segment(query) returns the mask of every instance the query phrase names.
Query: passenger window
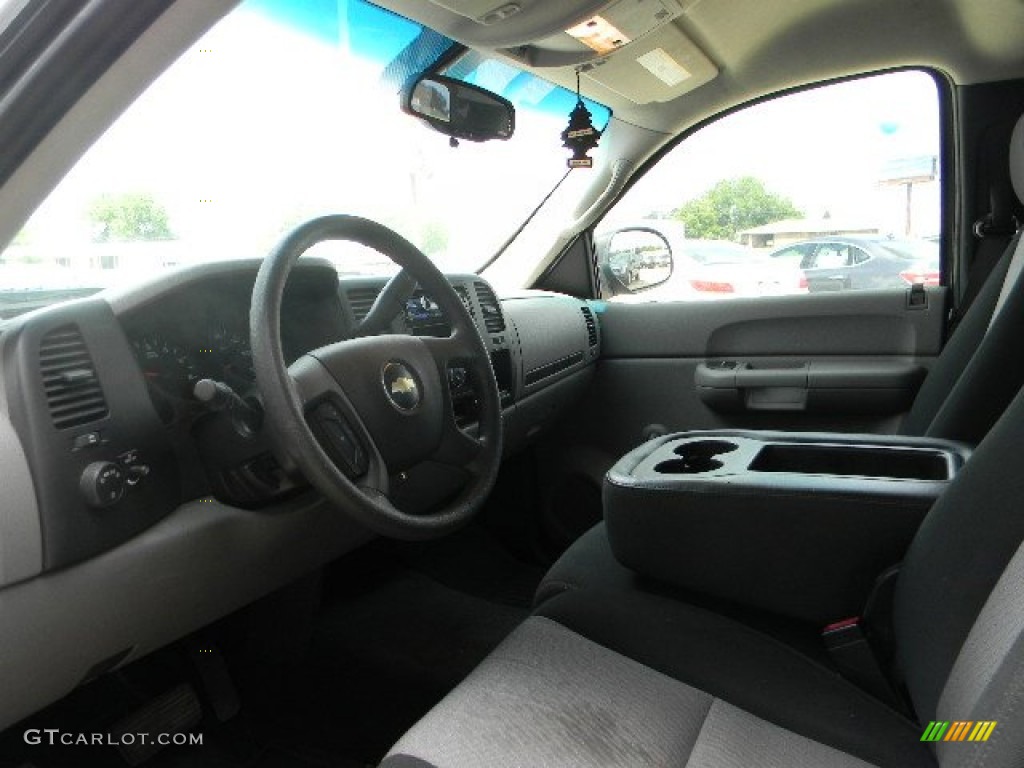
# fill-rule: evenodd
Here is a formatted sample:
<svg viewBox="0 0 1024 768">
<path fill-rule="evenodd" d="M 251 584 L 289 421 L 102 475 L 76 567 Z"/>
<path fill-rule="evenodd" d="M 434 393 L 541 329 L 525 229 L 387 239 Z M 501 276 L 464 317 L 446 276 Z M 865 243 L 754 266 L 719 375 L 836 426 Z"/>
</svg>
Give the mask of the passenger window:
<svg viewBox="0 0 1024 768">
<path fill-rule="evenodd" d="M 916 275 L 940 275 L 941 192 L 939 96 L 935 81 L 925 72 L 903 71 L 822 86 L 751 106 L 711 123 L 684 140 L 634 185 L 596 228 L 595 239 L 604 295 L 614 300 L 645 301 L 699 300 L 850 290 L 906 290 Z M 638 236 L 660 235 L 668 254 L 660 254 L 658 268 L 642 268 L 638 255 L 627 256 L 619 245 Z M 820 116 L 838 113 L 851 116 L 822 130 Z"/>
<path fill-rule="evenodd" d="M 847 247 L 841 245 L 829 244 L 822 244 L 818 249 L 816 253 L 813 266 L 818 269 L 832 269 L 845 267 L 850 265 L 849 251 Z"/>
<path fill-rule="evenodd" d="M 793 267 L 804 269 L 808 268 L 813 264 L 814 245 L 797 245 L 795 246 L 785 247 L 770 254 L 771 259 L 780 264 L 787 264 Z"/>
</svg>

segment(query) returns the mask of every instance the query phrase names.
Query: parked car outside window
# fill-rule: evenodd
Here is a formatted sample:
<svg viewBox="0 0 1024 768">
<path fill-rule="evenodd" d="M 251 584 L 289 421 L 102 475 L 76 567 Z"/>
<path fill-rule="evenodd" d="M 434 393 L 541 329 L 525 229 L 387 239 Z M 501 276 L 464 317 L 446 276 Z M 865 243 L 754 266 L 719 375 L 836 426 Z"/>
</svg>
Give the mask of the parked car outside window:
<svg viewBox="0 0 1024 768">
<path fill-rule="evenodd" d="M 604 264 L 604 279 L 611 289 L 632 300 L 653 301 L 685 298 L 693 300 L 807 293 L 807 283 L 801 270 L 791 265 L 776 263 L 754 249 L 724 240 L 687 239 L 684 225 L 679 221 L 651 219 L 597 233 L 596 244 L 599 263 Z"/>
<path fill-rule="evenodd" d="M 770 259 L 781 264 L 796 265 L 805 272 L 808 289 L 812 292 L 873 289 L 877 290 L 905 288 L 916 283 L 936 287 L 940 282 L 940 257 L 939 244 L 935 241 L 848 237 L 812 240 L 784 247 L 772 253 Z"/>
</svg>

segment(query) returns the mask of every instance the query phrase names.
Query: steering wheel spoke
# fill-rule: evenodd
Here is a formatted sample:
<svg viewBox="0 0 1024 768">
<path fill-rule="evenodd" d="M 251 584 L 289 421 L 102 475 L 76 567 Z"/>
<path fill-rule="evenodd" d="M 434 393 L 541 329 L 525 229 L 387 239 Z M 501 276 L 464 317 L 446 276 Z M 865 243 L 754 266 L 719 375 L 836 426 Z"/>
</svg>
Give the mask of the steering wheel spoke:
<svg viewBox="0 0 1024 768">
<path fill-rule="evenodd" d="M 320 361 L 310 355 L 305 355 L 289 367 L 288 371 L 301 400 L 306 423 L 327 455 L 349 480 L 372 492 L 386 496 L 388 492 L 388 473 L 382 456 L 370 432 L 337 381 Z"/>
<path fill-rule="evenodd" d="M 437 461 L 462 468 L 474 474 L 480 472 L 479 460 L 484 450 L 485 446 L 483 442 L 460 428 L 453 419 L 447 423 L 441 442 L 435 455 Z"/>
<path fill-rule="evenodd" d="M 465 333 L 454 332 L 448 337 L 423 337 L 423 342 L 431 354 L 448 392 L 445 404 L 445 423 L 441 442 L 435 455 L 436 460 L 476 473 L 479 469 L 477 462 L 485 447 L 484 442 L 463 429 L 457 421 L 450 389 L 449 369 L 455 365 L 469 369 L 474 381 L 482 380 L 491 373 L 489 367 L 481 372 L 479 356 L 475 354 L 471 339 Z M 470 428 L 476 432 L 478 424 Z"/>
</svg>

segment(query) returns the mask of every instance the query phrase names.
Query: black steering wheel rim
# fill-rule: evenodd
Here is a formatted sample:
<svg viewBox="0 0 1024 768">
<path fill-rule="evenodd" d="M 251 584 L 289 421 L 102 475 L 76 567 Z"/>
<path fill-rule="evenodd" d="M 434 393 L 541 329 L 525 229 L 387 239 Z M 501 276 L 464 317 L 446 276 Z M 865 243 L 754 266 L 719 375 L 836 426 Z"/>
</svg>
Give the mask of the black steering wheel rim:
<svg viewBox="0 0 1024 768">
<path fill-rule="evenodd" d="M 391 229 L 364 218 L 341 214 L 321 217 L 302 224 L 277 245 L 260 266 L 253 292 L 250 314 L 251 342 L 257 386 L 263 400 L 265 419 L 279 452 L 329 501 L 375 532 L 395 538 L 422 539 L 443 535 L 457 529 L 473 516 L 493 488 L 501 458 L 502 426 L 500 397 L 486 346 L 473 319 L 450 283 L 424 253 Z M 296 260 L 312 246 L 327 240 L 345 240 L 360 243 L 386 255 L 415 278 L 421 288 L 439 304 L 452 325 L 452 335 L 444 339 L 397 336 L 370 337 L 383 351 L 401 343 L 408 357 L 429 350 L 440 370 L 444 412 L 444 436 L 436 454 L 458 457 L 471 478 L 457 496 L 432 513 L 421 515 L 408 514 L 392 505 L 387 496 L 389 470 L 370 431 L 348 397 L 344 385 L 323 361 L 356 342 L 343 342 L 308 353 L 288 367 L 281 341 L 281 314 L 285 285 Z M 353 431 L 368 443 L 369 469 L 359 482 L 349 478 L 326 452 L 307 421 L 307 411 L 319 388 L 338 389 L 331 394 L 349 409 Z M 456 358 L 471 371 L 480 404 L 478 436 L 470 439 L 455 425 L 445 372 L 450 359 Z M 378 376 L 378 370 L 352 370 L 352 377 Z M 433 371 L 421 378 L 434 381 Z"/>
</svg>

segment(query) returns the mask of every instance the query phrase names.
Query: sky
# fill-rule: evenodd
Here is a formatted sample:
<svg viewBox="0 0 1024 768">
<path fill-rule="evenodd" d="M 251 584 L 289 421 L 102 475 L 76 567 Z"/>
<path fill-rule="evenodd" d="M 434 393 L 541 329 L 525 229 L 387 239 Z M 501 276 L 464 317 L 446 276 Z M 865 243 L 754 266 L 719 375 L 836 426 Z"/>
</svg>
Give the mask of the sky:
<svg viewBox="0 0 1024 768">
<path fill-rule="evenodd" d="M 399 111 L 396 89 L 380 87 L 380 67 L 357 54 L 374 52 L 388 34 L 382 31 L 360 44 L 329 23 L 311 34 L 309 18 L 287 27 L 267 7 L 296 7 L 280 0 L 249 0 L 183 55 L 111 128 L 83 158 L 30 221 L 24 234 L 30 248 L 48 256 L 86 251 L 94 236 L 87 210 L 103 194 L 146 192 L 166 207 L 183 261 L 263 255 L 287 230 L 308 218 L 326 212 L 356 213 L 383 221 L 423 247 L 441 238 L 447 245 L 437 257 L 443 268 L 472 270 L 488 258 L 565 172 L 567 155 L 559 136 L 569 116 L 520 114 L 512 141 L 450 147 L 447 138 Z M 811 215 L 898 220 L 904 204 L 898 190 L 878 187 L 879 169 L 888 159 L 938 152 L 938 105 L 932 80 L 922 74 L 898 74 L 840 85 L 770 102 L 730 116 L 688 139 L 635 187 L 612 215 L 630 217 L 674 209 L 723 178 L 756 175 Z M 938 213 L 922 191 L 916 204 Z M 398 44 L 404 44 L 409 32 L 397 29 Z M 927 211 L 915 219 L 930 228 Z M 339 7 L 337 0 L 323 0 L 324 7 Z"/>
</svg>

